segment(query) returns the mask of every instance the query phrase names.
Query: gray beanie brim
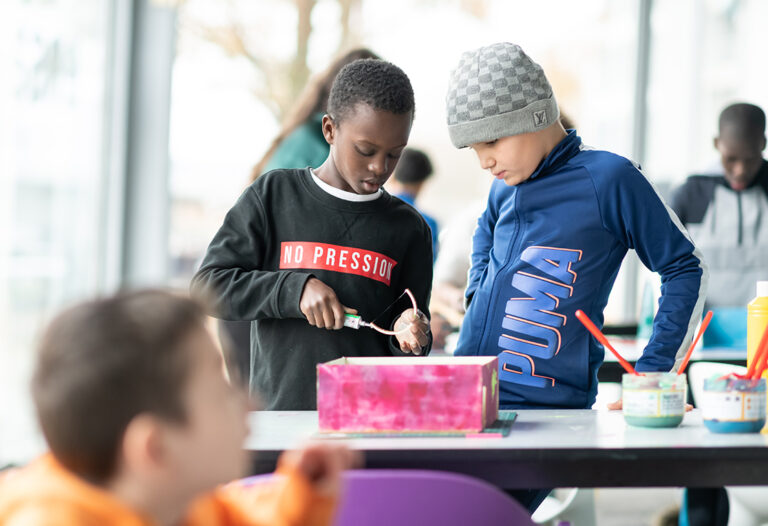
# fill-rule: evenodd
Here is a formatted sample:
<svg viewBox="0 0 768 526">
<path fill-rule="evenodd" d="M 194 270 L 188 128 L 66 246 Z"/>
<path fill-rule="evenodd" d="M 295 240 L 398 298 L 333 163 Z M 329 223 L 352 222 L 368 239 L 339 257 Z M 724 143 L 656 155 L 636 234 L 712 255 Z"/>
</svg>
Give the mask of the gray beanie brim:
<svg viewBox="0 0 768 526">
<path fill-rule="evenodd" d="M 456 148 L 464 148 L 477 143 L 493 141 L 504 137 L 538 131 L 544 129 L 558 120 L 560 115 L 558 106 L 553 95 L 549 98 L 536 101 L 523 108 L 509 112 L 493 115 L 473 121 L 462 122 L 448 126 L 448 130 L 451 141 Z"/>
<path fill-rule="evenodd" d="M 457 68 L 452 72 L 446 99 L 448 132 L 452 142 L 459 149 L 476 143 L 493 141 L 504 137 L 543 130 L 558 121 L 560 114 L 552 89 L 541 67 L 530 59 L 519 46 L 509 43 L 498 43 L 463 54 Z"/>
</svg>

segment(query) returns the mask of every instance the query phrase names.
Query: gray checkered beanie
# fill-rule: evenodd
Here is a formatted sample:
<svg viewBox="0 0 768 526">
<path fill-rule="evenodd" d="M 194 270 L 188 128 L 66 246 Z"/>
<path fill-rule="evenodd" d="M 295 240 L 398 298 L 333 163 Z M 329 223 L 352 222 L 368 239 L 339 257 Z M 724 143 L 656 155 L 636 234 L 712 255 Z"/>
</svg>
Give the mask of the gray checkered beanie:
<svg viewBox="0 0 768 526">
<path fill-rule="evenodd" d="M 497 43 L 463 54 L 457 67 L 452 71 L 446 100 L 448 129 L 451 140 L 457 148 L 463 148 L 475 143 L 492 141 L 504 137 L 542 130 L 555 122 L 559 117 L 559 110 L 550 85 L 541 67 L 530 59 L 517 44 Z"/>
</svg>

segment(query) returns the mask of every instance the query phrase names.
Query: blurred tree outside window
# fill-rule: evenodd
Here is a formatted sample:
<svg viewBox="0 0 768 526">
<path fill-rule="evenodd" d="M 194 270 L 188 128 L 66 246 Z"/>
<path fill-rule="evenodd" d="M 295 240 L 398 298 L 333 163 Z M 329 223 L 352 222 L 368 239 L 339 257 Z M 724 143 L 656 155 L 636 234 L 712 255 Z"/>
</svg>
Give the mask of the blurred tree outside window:
<svg viewBox="0 0 768 526">
<path fill-rule="evenodd" d="M 587 144 L 631 156 L 638 1 L 616 3 L 605 0 L 585 4 L 559 0 L 544 4 L 486 0 L 280 0 L 246 1 L 185 0 L 179 8 L 179 47 L 174 72 L 171 132 L 171 237 L 168 244 L 172 282 L 185 287 L 224 215 L 247 184 L 250 171 L 278 131 L 281 122 L 310 76 L 322 70 L 338 53 L 352 46 L 365 46 L 404 69 L 412 81 L 416 95 L 416 115 L 410 143 L 431 155 L 436 173 L 421 196 L 421 205 L 440 221 L 446 222 L 455 212 L 484 197 L 492 179 L 479 168 L 473 152 L 454 150 L 445 129 L 444 100 L 448 76 L 463 51 L 501 40 L 517 42 L 546 70 L 562 109 L 570 116 Z M 623 319 L 621 297 L 609 307 L 608 319 Z M 621 295 L 621 281 L 615 292 Z"/>
</svg>

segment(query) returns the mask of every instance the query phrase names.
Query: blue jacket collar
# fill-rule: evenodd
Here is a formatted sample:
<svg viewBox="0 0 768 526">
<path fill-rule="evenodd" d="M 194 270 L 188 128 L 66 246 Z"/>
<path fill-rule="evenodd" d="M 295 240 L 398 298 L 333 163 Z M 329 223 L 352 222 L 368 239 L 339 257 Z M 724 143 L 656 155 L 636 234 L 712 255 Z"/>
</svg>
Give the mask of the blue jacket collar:
<svg viewBox="0 0 768 526">
<path fill-rule="evenodd" d="M 567 131 L 567 136 L 558 143 L 542 161 L 528 180 L 548 174 L 556 170 L 580 151 L 582 142 L 575 129 L 572 129 Z"/>
<path fill-rule="evenodd" d="M 396 193 L 395 196 L 399 198 L 405 202 L 411 205 L 415 205 L 415 196 L 405 192 L 400 192 L 402 193 Z"/>
</svg>

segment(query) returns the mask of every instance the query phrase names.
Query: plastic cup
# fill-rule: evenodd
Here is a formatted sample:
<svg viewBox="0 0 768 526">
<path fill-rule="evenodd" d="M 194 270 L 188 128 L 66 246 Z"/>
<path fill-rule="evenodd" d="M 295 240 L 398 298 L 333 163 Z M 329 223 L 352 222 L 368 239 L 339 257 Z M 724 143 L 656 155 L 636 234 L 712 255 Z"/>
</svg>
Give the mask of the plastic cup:
<svg viewBox="0 0 768 526">
<path fill-rule="evenodd" d="M 753 433 L 758 432 L 764 427 L 766 419 L 766 381 L 764 377 L 758 380 L 741 379 L 730 376 L 726 378 L 714 376 L 704 380 L 703 400 L 700 404 L 705 426 L 714 433 Z"/>
<path fill-rule="evenodd" d="M 674 373 L 644 373 L 640 375 L 624 374 L 622 378 L 622 387 L 623 413 L 626 423 L 633 426 L 658 428 L 663 427 L 676 427 L 682 422 L 685 412 L 685 404 L 687 388 L 686 376 Z"/>
</svg>

